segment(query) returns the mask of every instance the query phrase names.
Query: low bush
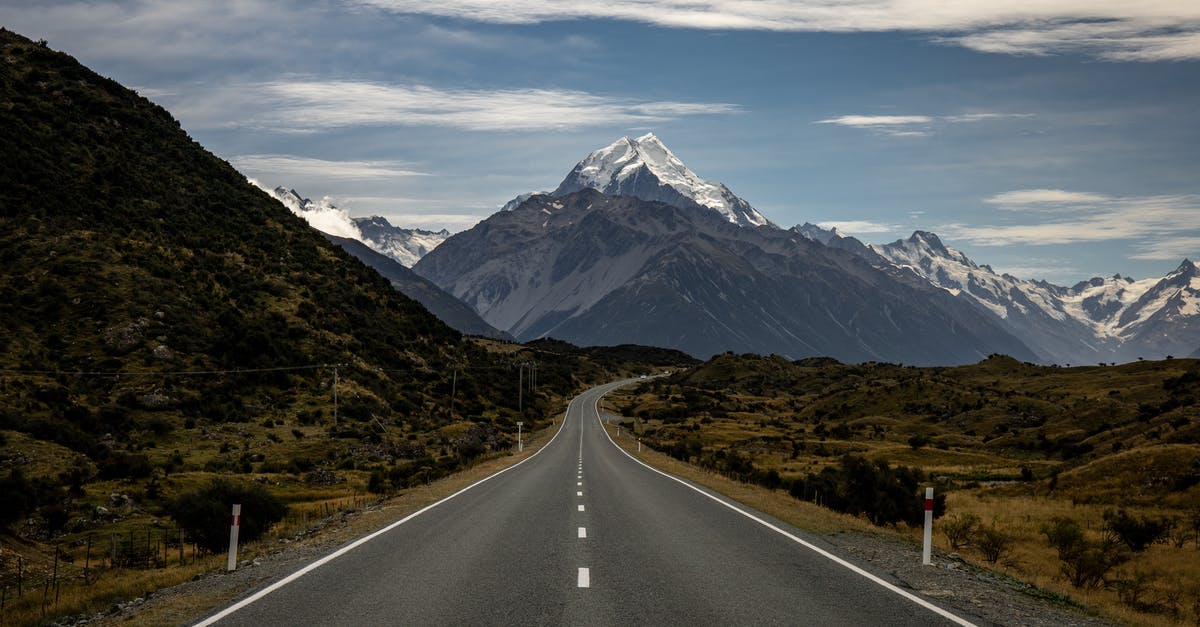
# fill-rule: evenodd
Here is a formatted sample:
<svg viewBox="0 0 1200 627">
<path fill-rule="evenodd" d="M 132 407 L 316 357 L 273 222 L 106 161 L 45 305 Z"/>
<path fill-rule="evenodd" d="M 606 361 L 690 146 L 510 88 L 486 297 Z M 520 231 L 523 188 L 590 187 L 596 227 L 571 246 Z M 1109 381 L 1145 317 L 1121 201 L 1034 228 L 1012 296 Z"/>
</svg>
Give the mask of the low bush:
<svg viewBox="0 0 1200 627">
<path fill-rule="evenodd" d="M 235 483 L 219 477 L 200 489 L 180 495 L 168 502 L 166 510 L 179 525 L 186 530 L 197 545 L 211 552 L 221 551 L 228 546 L 231 509 L 232 504 L 241 504 L 240 541 L 251 541 L 261 536 L 274 524 L 283 519 L 288 507 L 277 497 L 271 494 L 261 485 Z"/>
<path fill-rule="evenodd" d="M 1063 517 L 1057 517 L 1042 526 L 1041 531 L 1047 538 L 1051 546 L 1055 548 L 1062 563 L 1060 570 L 1075 588 L 1098 588 L 1105 584 L 1105 578 L 1109 571 L 1127 560 L 1127 555 L 1121 548 L 1120 543 L 1111 537 L 1096 541 L 1088 539 L 1082 527 L 1074 520 Z"/>
</svg>

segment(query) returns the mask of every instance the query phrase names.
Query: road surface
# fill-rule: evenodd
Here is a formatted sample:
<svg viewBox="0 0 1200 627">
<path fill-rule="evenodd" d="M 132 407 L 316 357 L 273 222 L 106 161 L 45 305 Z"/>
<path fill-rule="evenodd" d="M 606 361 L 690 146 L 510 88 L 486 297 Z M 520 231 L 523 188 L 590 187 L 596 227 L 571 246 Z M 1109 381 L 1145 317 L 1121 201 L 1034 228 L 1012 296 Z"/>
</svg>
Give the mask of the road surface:
<svg viewBox="0 0 1200 627">
<path fill-rule="evenodd" d="M 968 624 L 974 617 L 951 614 L 802 543 L 821 544 L 795 528 L 640 464 L 615 446 L 600 424 L 595 407 L 601 396 L 626 381 L 592 388 L 571 402 L 559 432 L 538 454 L 410 517 L 374 537 L 280 581 L 209 618 L 201 624 L 240 625 L 926 625 Z"/>
</svg>

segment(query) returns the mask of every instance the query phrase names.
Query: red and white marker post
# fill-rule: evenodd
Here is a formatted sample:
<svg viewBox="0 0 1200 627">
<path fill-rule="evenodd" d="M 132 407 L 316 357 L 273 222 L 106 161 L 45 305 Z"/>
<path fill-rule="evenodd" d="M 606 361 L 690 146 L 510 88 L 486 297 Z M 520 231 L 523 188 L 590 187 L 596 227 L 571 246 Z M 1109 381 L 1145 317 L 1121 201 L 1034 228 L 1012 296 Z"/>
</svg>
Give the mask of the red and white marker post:
<svg viewBox="0 0 1200 627">
<path fill-rule="evenodd" d="M 241 514 L 241 504 L 233 504 L 232 508 L 230 538 L 227 566 L 227 571 L 235 571 L 237 563 L 237 548 Z"/>
<path fill-rule="evenodd" d="M 925 517 L 924 522 L 923 545 L 922 561 L 924 565 L 931 565 L 931 545 L 932 531 L 933 509 L 933 499 L 934 487 L 927 487 L 925 495 Z"/>
</svg>

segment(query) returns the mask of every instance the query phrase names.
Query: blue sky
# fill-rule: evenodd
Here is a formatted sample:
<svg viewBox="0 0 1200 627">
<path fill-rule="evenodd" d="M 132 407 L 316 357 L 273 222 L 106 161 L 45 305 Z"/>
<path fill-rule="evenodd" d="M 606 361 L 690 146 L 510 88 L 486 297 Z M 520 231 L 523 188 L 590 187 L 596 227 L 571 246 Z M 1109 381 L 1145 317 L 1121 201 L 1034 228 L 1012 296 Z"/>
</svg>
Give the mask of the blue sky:
<svg viewBox="0 0 1200 627">
<path fill-rule="evenodd" d="M 1162 276 L 1186 257 L 1200 259 L 1200 1 L 1032 0 L 1005 2 L 978 0 L 733 1 L 336 0 L 305 2 L 255 0 L 35 2 L 0 0 L 0 24 L 61 49 L 168 108 L 197 141 L 264 184 L 289 186 L 310 197 L 328 196 L 355 215 L 382 214 L 397 225 L 465 229 L 520 192 L 553 188 L 580 158 L 620 137 L 653 131 L 700 176 L 726 184 L 779 225 L 815 222 L 879 243 L 929 229 L 977 261 L 1017 275 L 1069 284 L 1095 275 Z"/>
</svg>

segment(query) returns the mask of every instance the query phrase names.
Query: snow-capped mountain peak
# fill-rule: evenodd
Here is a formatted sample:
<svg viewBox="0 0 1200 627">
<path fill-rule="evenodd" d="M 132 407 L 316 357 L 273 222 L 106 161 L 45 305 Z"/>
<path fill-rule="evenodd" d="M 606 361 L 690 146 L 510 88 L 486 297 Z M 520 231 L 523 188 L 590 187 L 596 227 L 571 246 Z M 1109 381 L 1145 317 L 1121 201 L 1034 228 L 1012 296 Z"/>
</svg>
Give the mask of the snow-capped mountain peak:
<svg viewBox="0 0 1200 627">
<path fill-rule="evenodd" d="M 271 189 L 252 179 L 251 182 L 265 191 L 297 215 L 303 218 L 314 228 L 331 235 L 360 241 L 375 251 L 387 256 L 407 267 L 412 267 L 419 259 L 452 235 L 445 229 L 436 232 L 419 229 L 405 229 L 394 226 L 381 216 L 361 218 L 351 217 L 347 211 L 334 205 L 328 197 L 315 201 L 304 197 L 295 190 L 281 186 Z"/>
<path fill-rule="evenodd" d="M 651 132 L 634 139 L 623 137 L 610 145 L 595 151 L 579 162 L 552 194 L 562 196 L 586 188 L 592 188 L 609 195 L 623 195 L 680 206 L 695 203 L 718 212 L 732 223 L 748 227 L 775 226 L 744 200 L 738 197 L 722 184 L 706 181 L 693 172 Z"/>
</svg>

